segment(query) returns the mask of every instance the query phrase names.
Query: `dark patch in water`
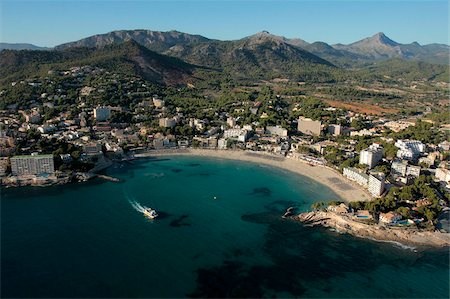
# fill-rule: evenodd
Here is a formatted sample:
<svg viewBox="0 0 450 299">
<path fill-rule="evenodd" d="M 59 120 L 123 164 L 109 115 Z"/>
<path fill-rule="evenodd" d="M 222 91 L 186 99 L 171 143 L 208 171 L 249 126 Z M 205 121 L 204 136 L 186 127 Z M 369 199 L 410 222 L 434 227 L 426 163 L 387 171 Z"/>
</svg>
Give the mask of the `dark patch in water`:
<svg viewBox="0 0 450 299">
<path fill-rule="evenodd" d="M 280 213 L 284 213 L 288 207 L 292 207 L 297 208 L 301 206 L 297 202 L 288 200 L 276 200 L 264 206 L 265 208 L 266 209 L 275 212 Z"/>
<path fill-rule="evenodd" d="M 209 177 L 213 175 L 213 173 L 205 172 L 200 172 L 202 173 L 197 173 L 189 175 L 187 176 L 190 177 L 200 176 L 203 177 Z"/>
<path fill-rule="evenodd" d="M 196 163 L 188 163 L 190 164 L 186 164 L 186 166 L 193 167 L 197 167 L 201 165 L 202 164 Z"/>
<path fill-rule="evenodd" d="M 258 280 L 250 276 L 248 272 L 243 269 L 244 264 L 242 263 L 231 261 L 225 261 L 222 265 L 208 269 L 197 269 L 197 288 L 191 293 L 186 295 L 189 297 L 196 298 L 202 298 L 206 297 L 213 298 L 261 298 L 264 293 Z"/>
<path fill-rule="evenodd" d="M 240 257 L 245 248 L 227 253 L 223 264 L 209 268 L 202 268 L 197 270 L 197 285 L 195 291 L 188 296 L 195 297 L 268 297 L 276 295 L 282 292 L 286 292 L 296 297 L 301 296 L 305 293 L 307 285 L 320 281 L 324 283 L 322 291 L 335 295 L 331 286 L 327 286 L 327 281 L 332 281 L 350 273 L 356 273 L 367 278 L 382 265 L 388 265 L 395 268 L 399 271 L 409 271 L 409 267 L 416 268 L 418 263 L 425 264 L 437 262 L 428 259 L 436 259 L 437 253 L 429 254 L 425 252 L 419 254 L 368 240 L 358 239 L 348 235 L 341 235 L 337 236 L 326 229 L 317 227 L 313 228 L 306 227 L 299 223 L 291 221 L 282 221 L 279 216 L 268 212 L 253 214 L 247 214 L 240 217 L 245 221 L 267 225 L 267 230 L 264 237 L 263 252 L 272 260 L 270 265 L 247 264 L 243 262 L 234 260 Z M 442 252 L 441 258 L 444 267 L 448 267 L 448 257 Z M 407 297 L 412 293 L 396 293 L 396 297 Z M 367 288 L 372 288 L 369 280 Z"/>
<path fill-rule="evenodd" d="M 171 215 L 171 214 L 161 211 L 158 210 L 157 212 L 158 216 L 156 219 L 161 220 L 161 219 L 165 219 L 170 217 L 174 215 Z"/>
<path fill-rule="evenodd" d="M 149 162 L 158 162 L 169 161 L 172 159 L 164 158 L 153 158 L 149 160 L 151 161 Z"/>
<path fill-rule="evenodd" d="M 175 227 L 188 226 L 192 225 L 188 223 L 183 223 L 183 221 L 189 216 L 187 215 L 181 215 L 180 217 L 170 222 L 170 226 Z"/>
<path fill-rule="evenodd" d="M 261 188 L 254 188 L 252 193 L 250 193 L 250 195 L 263 196 L 271 196 L 272 192 L 269 188 L 263 187 L 259 187 Z"/>
<path fill-rule="evenodd" d="M 182 171 L 182 169 L 175 168 L 170 170 L 173 171 L 171 172 L 178 173 Z"/>
<path fill-rule="evenodd" d="M 203 254 L 199 253 L 197 254 L 196 254 L 191 258 L 193 259 L 197 259 L 203 256 Z"/>
<path fill-rule="evenodd" d="M 236 258 L 241 257 L 247 257 L 254 256 L 254 252 L 249 248 L 234 248 L 236 249 L 232 249 L 230 253 L 232 257 Z"/>
</svg>

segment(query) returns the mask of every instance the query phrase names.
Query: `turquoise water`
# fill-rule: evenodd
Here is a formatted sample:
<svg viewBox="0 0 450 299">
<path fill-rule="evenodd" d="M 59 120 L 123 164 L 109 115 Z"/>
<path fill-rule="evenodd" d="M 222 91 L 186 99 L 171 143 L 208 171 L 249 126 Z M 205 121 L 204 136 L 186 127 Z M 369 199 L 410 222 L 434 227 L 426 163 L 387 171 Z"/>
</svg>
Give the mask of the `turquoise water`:
<svg viewBox="0 0 450 299">
<path fill-rule="evenodd" d="M 1 297 L 289 297 L 448 297 L 449 258 L 447 250 L 410 250 L 394 244 L 376 242 L 339 234 L 323 228 L 310 228 L 280 217 L 288 206 L 295 206 L 300 210 L 307 210 L 314 201 L 339 199 L 331 190 L 311 180 L 278 169 L 248 163 L 189 157 L 176 157 L 160 159 L 134 161 L 108 169 L 108 174 L 123 179 L 120 183 L 98 181 L 45 188 L 2 189 L 1 208 Z M 161 217 L 153 221 L 146 218 L 136 208 L 138 204 L 156 209 Z"/>
</svg>

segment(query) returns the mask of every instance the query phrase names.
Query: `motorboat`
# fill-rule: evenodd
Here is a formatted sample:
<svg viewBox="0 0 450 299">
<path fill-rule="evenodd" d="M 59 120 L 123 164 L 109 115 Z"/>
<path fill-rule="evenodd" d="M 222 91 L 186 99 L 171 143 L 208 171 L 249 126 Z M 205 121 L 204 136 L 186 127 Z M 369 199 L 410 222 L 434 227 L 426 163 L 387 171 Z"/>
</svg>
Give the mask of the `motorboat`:
<svg viewBox="0 0 450 299">
<path fill-rule="evenodd" d="M 156 219 L 154 218 L 158 217 L 158 215 L 155 210 L 154 210 L 150 208 L 145 208 L 143 211 L 144 215 L 151 219 Z"/>
</svg>

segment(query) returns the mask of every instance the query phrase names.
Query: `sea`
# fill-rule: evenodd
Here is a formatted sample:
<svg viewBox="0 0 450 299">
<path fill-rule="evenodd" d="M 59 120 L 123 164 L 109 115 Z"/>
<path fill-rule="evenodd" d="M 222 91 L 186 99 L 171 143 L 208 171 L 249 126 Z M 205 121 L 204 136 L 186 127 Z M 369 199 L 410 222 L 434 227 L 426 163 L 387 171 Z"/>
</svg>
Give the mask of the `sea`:
<svg viewBox="0 0 450 299">
<path fill-rule="evenodd" d="M 187 156 L 176 156 L 135 160 L 116 164 L 104 173 L 120 179 L 120 183 L 100 179 L 60 186 L 1 189 L 1 297 L 90 298 L 145 298 L 222 297 L 331 298 L 449 298 L 449 249 L 414 247 L 359 238 L 320 227 L 309 227 L 281 216 L 288 207 L 295 207 L 298 212 L 310 210 L 313 202 L 339 200 L 338 196 L 329 188 L 305 177 L 273 167 L 246 162 Z M 146 218 L 142 211 L 146 206 L 155 209 L 160 216 L 153 220 Z"/>
</svg>

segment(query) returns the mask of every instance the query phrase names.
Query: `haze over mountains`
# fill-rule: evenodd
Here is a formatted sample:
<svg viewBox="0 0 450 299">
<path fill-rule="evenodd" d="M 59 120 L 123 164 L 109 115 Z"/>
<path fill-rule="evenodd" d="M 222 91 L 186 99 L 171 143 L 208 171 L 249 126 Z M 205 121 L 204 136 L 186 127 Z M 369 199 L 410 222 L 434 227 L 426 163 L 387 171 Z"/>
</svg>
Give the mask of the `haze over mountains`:
<svg viewBox="0 0 450 299">
<path fill-rule="evenodd" d="M 285 44 L 297 47 L 307 51 L 336 65 L 349 66 L 355 62 L 370 62 L 394 58 L 423 61 L 432 63 L 449 64 L 450 46 L 442 44 L 421 45 L 416 42 L 409 44 L 401 44 L 394 41 L 381 32 L 369 37 L 348 45 L 340 44 L 332 45 L 322 42 L 309 43 L 298 38 L 292 39 L 274 35 L 264 31 L 240 40 L 228 41 L 213 40 L 199 35 L 193 35 L 176 31 L 165 32 L 145 30 L 120 30 L 88 37 L 77 41 L 64 44 L 54 47 L 59 50 L 71 47 L 101 47 L 113 43 L 118 43 L 132 39 L 151 50 L 161 53 L 167 52 L 167 54 L 186 53 L 186 48 L 193 49 L 194 53 L 198 49 L 211 47 L 210 52 L 215 48 L 230 44 L 238 44 L 245 40 L 258 38 L 275 42 L 279 44 Z"/>
<path fill-rule="evenodd" d="M 198 35 L 193 35 L 176 31 L 163 32 L 144 30 L 123 30 L 93 36 L 73 42 L 60 45 L 48 51 L 26 51 L 6 50 L 0 51 L 0 74 L 5 82 L 10 79 L 16 79 L 55 68 L 88 64 L 96 65 L 114 71 L 123 71 L 144 77 L 150 81 L 172 85 L 183 84 L 202 77 L 207 80 L 213 74 L 219 74 L 239 79 L 267 79 L 280 77 L 303 81 L 331 82 L 354 76 L 348 72 L 352 69 L 367 71 L 361 76 L 391 76 L 397 69 L 402 71 L 394 74 L 405 78 L 432 80 L 446 78 L 450 48 L 446 45 L 434 44 L 422 46 L 417 43 L 407 44 L 397 43 L 381 33 L 348 45 L 331 45 L 321 42 L 309 43 L 300 39 L 290 39 L 264 31 L 238 40 L 224 41 L 211 39 Z M 22 49 L 26 46 L 9 45 L 17 49 Z M 205 78 L 205 71 L 210 73 Z"/>
<path fill-rule="evenodd" d="M 51 48 L 37 46 L 32 44 L 26 43 L 0 43 L 0 51 L 5 49 L 14 50 L 50 50 Z"/>
</svg>

